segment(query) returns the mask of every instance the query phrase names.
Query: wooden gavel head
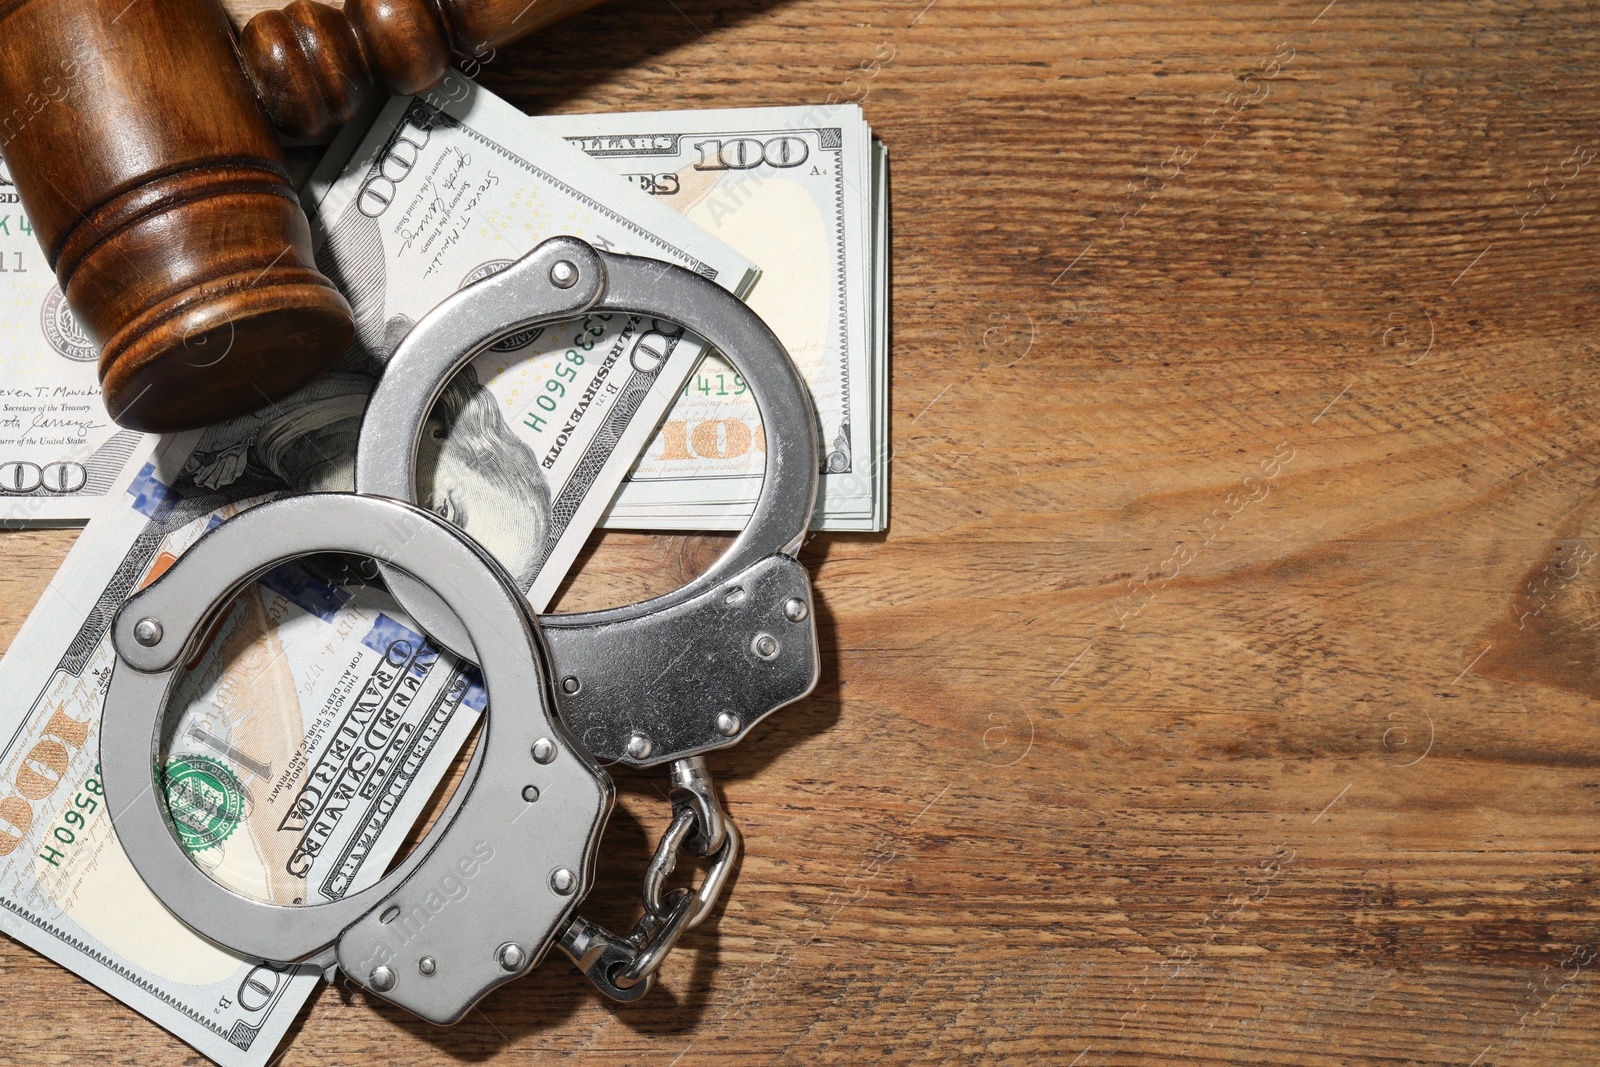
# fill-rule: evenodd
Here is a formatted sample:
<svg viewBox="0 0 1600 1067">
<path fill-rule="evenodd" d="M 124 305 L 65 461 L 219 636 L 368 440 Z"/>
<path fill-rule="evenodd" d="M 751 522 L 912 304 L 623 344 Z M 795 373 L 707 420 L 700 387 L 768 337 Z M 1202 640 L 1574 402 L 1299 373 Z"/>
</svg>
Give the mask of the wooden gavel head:
<svg viewBox="0 0 1600 1067">
<path fill-rule="evenodd" d="M 106 408 L 121 425 L 158 433 L 207 425 L 276 401 L 316 376 L 344 354 L 354 335 L 350 308 L 335 286 L 315 268 L 309 226 L 291 186 L 274 126 L 296 137 L 321 137 L 349 119 L 373 92 L 414 93 L 433 87 L 454 55 L 478 56 L 598 0 L 351 0 L 342 11 L 306 0 L 256 16 L 239 39 L 215 0 L 0 0 L 0 146 L 26 213 L 72 311 L 101 351 L 99 370 Z"/>
</svg>

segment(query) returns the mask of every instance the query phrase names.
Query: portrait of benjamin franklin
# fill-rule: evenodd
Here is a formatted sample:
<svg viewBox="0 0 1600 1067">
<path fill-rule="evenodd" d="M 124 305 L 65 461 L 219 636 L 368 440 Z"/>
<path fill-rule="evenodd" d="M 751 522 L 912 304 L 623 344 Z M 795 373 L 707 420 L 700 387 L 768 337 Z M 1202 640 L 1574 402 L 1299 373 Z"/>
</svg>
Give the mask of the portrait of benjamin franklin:
<svg viewBox="0 0 1600 1067">
<path fill-rule="evenodd" d="M 533 450 L 508 429 L 494 397 L 469 364 L 451 380 L 427 420 L 419 441 L 417 501 L 468 533 L 493 554 L 524 590 L 532 584 L 544 555 L 551 507 L 550 491 Z M 182 468 L 175 486 L 190 511 L 268 493 L 351 492 L 354 488 L 354 463 L 362 416 L 376 380 L 372 374 L 342 365 L 282 402 L 208 429 Z"/>
</svg>

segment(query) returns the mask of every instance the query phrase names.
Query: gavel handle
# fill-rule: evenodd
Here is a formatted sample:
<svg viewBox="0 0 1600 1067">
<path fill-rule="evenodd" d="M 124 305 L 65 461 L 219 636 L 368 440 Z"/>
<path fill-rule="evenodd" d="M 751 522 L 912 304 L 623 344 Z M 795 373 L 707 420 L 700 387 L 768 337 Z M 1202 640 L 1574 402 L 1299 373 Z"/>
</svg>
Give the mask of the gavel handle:
<svg viewBox="0 0 1600 1067">
<path fill-rule="evenodd" d="M 256 14 L 241 34 L 240 49 L 246 72 L 272 123 L 290 137 L 324 138 L 353 116 L 374 91 L 405 95 L 426 91 L 442 79 L 454 55 L 479 58 L 561 18 L 595 5 L 600 0 L 348 0 L 341 11 L 314 0 L 295 0 L 283 9 Z"/>
</svg>

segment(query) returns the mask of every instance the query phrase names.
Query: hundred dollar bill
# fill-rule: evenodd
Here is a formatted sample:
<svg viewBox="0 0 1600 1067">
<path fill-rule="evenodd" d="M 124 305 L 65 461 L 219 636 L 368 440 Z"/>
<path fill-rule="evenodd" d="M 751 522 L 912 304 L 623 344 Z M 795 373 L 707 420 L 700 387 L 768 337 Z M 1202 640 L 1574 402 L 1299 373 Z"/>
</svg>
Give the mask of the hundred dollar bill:
<svg viewBox="0 0 1600 1067">
<path fill-rule="evenodd" d="M 76 525 L 87 518 L 127 467 L 141 462 L 151 442 L 144 434 L 119 427 L 108 417 L 101 400 L 97 374 L 98 352 L 71 313 L 36 240 L 8 171 L 0 162 L 0 524 L 7 528 L 48 525 Z"/>
<path fill-rule="evenodd" d="M 348 560 L 321 557 L 282 565 L 242 592 L 175 689 L 175 717 L 161 744 L 160 781 L 180 844 L 213 879 L 247 896 L 284 905 L 334 900 L 378 878 L 468 733 L 485 699 L 473 668 L 431 648 L 381 588 L 361 585 Z M 223 1065 L 264 1064 L 320 977 L 315 969 L 259 963 L 223 950 L 183 927 L 148 891 L 119 846 L 104 800 L 97 745 L 105 692 L 115 659 L 107 631 L 126 595 L 155 578 L 211 526 L 282 490 L 264 470 L 224 488 L 207 488 L 191 458 L 231 426 L 164 439 L 148 463 L 122 484 L 85 531 L 0 665 L 0 682 L 14 698 L 0 727 L 0 929 L 100 986 Z M 286 411 L 312 412 L 314 405 L 286 405 Z"/>
<path fill-rule="evenodd" d="M 319 242 L 318 264 L 341 288 L 355 311 L 358 339 L 347 364 L 379 368 L 418 317 L 462 286 L 498 270 L 552 235 L 572 234 L 610 251 L 654 257 L 688 267 L 742 296 L 759 274 L 750 260 L 542 128 L 531 119 L 453 71 L 439 89 L 423 97 L 392 99 L 356 143 L 353 135 L 337 141 L 307 188 L 308 213 Z M 515 576 L 528 577 L 548 557 L 551 585 L 532 589 L 534 607 L 542 609 L 610 499 L 588 483 L 618 485 L 705 351 L 704 342 L 671 323 L 626 316 L 592 315 L 513 336 L 484 352 L 462 373 L 484 385 L 510 438 L 505 449 L 483 449 L 479 461 L 450 474 L 442 513 L 452 518 L 464 511 L 510 513 L 496 483 L 512 481 L 509 470 L 535 464 L 551 486 L 551 513 L 563 516 L 582 508 L 566 532 L 509 521 L 498 537 L 483 542 Z"/>
<path fill-rule="evenodd" d="M 871 134 L 858 106 L 852 105 L 549 116 L 537 120 L 672 209 L 761 264 L 764 274 L 748 300 L 784 343 L 811 390 L 822 431 L 817 528 L 837 530 L 883 529 L 880 406 L 886 392 L 875 312 L 883 275 L 875 255 L 877 185 Z M 711 357 L 695 372 L 603 522 L 620 527 L 737 529 L 747 520 L 760 485 L 765 446 L 759 414 L 742 380 L 721 358 Z"/>
<path fill-rule="evenodd" d="M 102 799 L 96 743 L 112 663 L 108 624 L 128 594 L 160 574 L 209 527 L 254 504 L 279 495 L 350 488 L 354 445 L 366 399 L 395 339 L 389 324 L 403 314 L 419 315 L 496 259 L 526 252 L 551 225 L 596 242 L 616 236 L 724 279 L 748 276 L 749 264 L 560 142 L 527 128 L 498 101 L 456 84 L 459 96 L 441 106 L 410 100 L 392 104 L 349 165 L 320 186 L 324 269 L 412 284 L 408 294 L 385 288 L 375 321 L 371 294 L 354 302 L 367 332 L 340 367 L 284 401 L 206 430 L 162 438 L 147 461 L 119 479 L 0 664 L 0 684 L 13 697 L 0 714 L 0 929 L 107 990 L 226 1067 L 263 1065 L 320 977 L 313 970 L 244 960 L 187 931 L 145 888 L 119 846 Z M 382 588 L 371 563 L 328 554 L 280 566 L 240 594 L 177 688 L 157 767 L 175 832 L 195 863 L 218 882 L 254 898 L 290 904 L 335 900 L 380 878 L 486 702 L 473 667 L 433 648 Z M 653 324 L 591 318 L 523 338 L 481 359 L 452 380 L 424 429 L 419 497 L 498 554 L 541 606 L 631 462 L 627 442 L 643 443 L 674 396 L 699 353 Z M 437 886 L 439 905 L 467 893 L 472 872 L 504 859 L 487 850 Z M 394 215 L 355 208 L 376 173 L 393 182 Z M 363 259 L 363 240 L 389 241 L 402 227 L 412 243 Z M 558 456 L 548 431 L 523 426 L 535 414 L 568 437 Z M 403 175 L 389 160 L 415 160 Z"/>
</svg>

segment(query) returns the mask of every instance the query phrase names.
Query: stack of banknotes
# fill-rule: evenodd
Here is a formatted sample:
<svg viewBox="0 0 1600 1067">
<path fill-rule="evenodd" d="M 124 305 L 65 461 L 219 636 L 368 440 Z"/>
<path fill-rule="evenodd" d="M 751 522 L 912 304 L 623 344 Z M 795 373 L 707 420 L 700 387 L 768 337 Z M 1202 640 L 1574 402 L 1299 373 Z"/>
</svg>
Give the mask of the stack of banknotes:
<svg viewBox="0 0 1600 1067">
<path fill-rule="evenodd" d="M 656 202 L 745 257 L 753 269 L 727 286 L 745 297 L 782 339 L 811 388 L 821 426 L 820 485 L 815 529 L 879 532 L 887 522 L 886 157 L 857 108 L 848 105 L 541 117 L 504 114 L 524 131 L 507 151 L 520 165 L 549 166 L 540 145 L 558 137 Z M 7 179 L 0 177 L 0 445 L 0 518 L 13 526 L 86 521 L 148 442 L 109 421 L 97 399 L 94 349 L 71 316 Z M 371 125 L 369 113 L 337 138 L 305 192 L 307 211 L 326 239 L 321 262 L 333 265 L 357 315 L 362 349 L 376 368 L 413 321 L 458 286 L 529 250 L 529 235 L 567 232 L 577 221 L 511 219 L 526 207 L 499 187 L 509 160 L 487 151 L 467 151 L 455 171 L 428 176 L 447 195 L 460 183 L 489 181 L 471 226 L 434 244 L 438 265 L 415 254 L 414 227 L 434 221 L 424 210 L 400 227 L 379 225 L 391 181 L 433 161 L 425 146 L 397 140 L 376 183 L 358 188 L 343 180 Z M 714 354 L 686 374 L 678 397 L 600 521 L 604 527 L 671 530 L 741 529 L 759 489 L 764 440 L 758 414 L 739 376 Z M 530 399 L 490 383 L 514 431 Z M 457 261 L 473 260 L 477 275 L 447 276 Z M 631 212 L 609 222 L 612 230 L 626 231 Z M 664 252 L 648 243 L 636 250 L 649 256 Z"/>
<path fill-rule="evenodd" d="M 677 262 L 750 299 L 787 345 L 813 389 L 822 430 L 820 528 L 874 530 L 884 525 L 883 156 L 854 106 L 531 118 L 455 74 L 427 97 L 395 99 L 339 137 L 305 191 L 322 269 L 341 285 L 357 315 L 358 342 L 334 371 L 277 405 L 205 430 L 142 440 L 107 423 L 93 391 L 92 353 L 65 310 L 13 200 L 0 234 L 7 269 L 23 280 L 7 294 L 0 480 L 13 521 L 92 519 L 0 664 L 0 840 L 0 929 L 116 996 L 221 1065 L 264 1065 L 322 974 L 240 958 L 187 931 L 144 887 L 115 838 L 98 775 L 97 737 L 113 655 L 107 629 L 118 606 L 216 523 L 277 495 L 351 488 L 354 446 L 366 397 L 410 324 L 455 290 L 498 270 L 553 234 L 574 234 L 605 248 Z M 180 838 L 197 865 L 236 892 L 287 905 L 331 901 L 378 880 L 489 701 L 473 666 L 433 647 L 365 568 L 337 556 L 282 565 L 240 594 L 181 681 L 158 766 Z M 542 610 L 595 526 L 714 529 L 740 527 L 760 482 L 761 426 L 741 380 L 688 333 L 624 315 L 591 315 L 514 335 L 478 356 L 446 389 L 423 436 L 419 491 L 429 506 L 467 530 L 499 558 Z M 646 374 L 629 349 L 648 333 L 671 338 L 667 358 Z M 189 834 L 184 807 L 199 784 L 215 797 Z"/>
</svg>

